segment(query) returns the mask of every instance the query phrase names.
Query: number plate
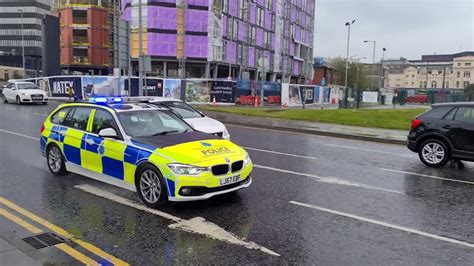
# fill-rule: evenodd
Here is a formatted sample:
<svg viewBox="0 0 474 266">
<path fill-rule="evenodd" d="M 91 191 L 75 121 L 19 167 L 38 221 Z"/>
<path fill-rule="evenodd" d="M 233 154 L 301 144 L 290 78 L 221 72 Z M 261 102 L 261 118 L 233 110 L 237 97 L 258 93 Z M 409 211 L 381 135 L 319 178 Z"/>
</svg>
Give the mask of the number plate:
<svg viewBox="0 0 474 266">
<path fill-rule="evenodd" d="M 42 100 L 43 98 L 43 96 L 38 96 L 34 95 L 30 97 L 33 99 L 31 100 Z"/>
<path fill-rule="evenodd" d="M 222 178 L 221 178 L 219 182 L 220 182 L 220 186 L 230 185 L 231 184 L 239 182 L 241 178 L 240 179 L 240 175 L 235 175 L 237 176 L 233 176 Z"/>
</svg>

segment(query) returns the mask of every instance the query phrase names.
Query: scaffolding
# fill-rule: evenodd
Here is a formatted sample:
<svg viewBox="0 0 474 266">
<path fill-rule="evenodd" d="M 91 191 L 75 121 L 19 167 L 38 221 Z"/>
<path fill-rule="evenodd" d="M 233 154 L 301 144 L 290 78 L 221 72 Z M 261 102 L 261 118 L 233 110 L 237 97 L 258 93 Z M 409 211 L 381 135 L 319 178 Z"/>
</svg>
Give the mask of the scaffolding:
<svg viewBox="0 0 474 266">
<path fill-rule="evenodd" d="M 177 44 L 176 55 L 178 62 L 178 76 L 182 79 L 186 78 L 186 65 L 185 42 L 185 22 L 186 18 L 185 15 L 187 6 L 186 4 L 186 0 L 178 0 L 176 4 L 177 6 Z"/>
</svg>

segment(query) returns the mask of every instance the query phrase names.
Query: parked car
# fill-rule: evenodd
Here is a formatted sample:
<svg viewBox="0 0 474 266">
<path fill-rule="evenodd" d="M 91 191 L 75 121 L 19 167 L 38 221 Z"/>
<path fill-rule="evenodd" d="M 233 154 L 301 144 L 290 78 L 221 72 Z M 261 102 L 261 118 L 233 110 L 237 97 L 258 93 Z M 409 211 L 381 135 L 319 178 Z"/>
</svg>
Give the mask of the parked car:
<svg viewBox="0 0 474 266">
<path fill-rule="evenodd" d="M 9 81 L 6 85 L 3 90 L 2 98 L 4 103 L 12 102 L 16 102 L 17 104 L 28 103 L 38 103 L 47 104 L 48 100 L 48 97 L 45 91 L 40 89 L 36 84 L 29 82 L 21 82 L 15 81 L 11 82 Z"/>
<path fill-rule="evenodd" d="M 208 117 L 188 104 L 187 104 L 180 100 L 171 98 L 159 97 L 154 97 L 154 99 L 151 103 L 164 107 L 168 108 L 183 119 L 188 123 L 195 129 L 202 132 L 215 135 L 225 139 L 230 139 L 230 135 L 225 125 L 218 121 L 212 118 Z"/>
<path fill-rule="evenodd" d="M 406 103 L 421 103 L 423 104 L 428 102 L 428 95 L 414 95 L 416 96 L 411 96 L 406 98 Z"/>
<path fill-rule="evenodd" d="M 433 108 L 422 114 L 412 121 L 411 130 L 408 137 L 407 145 L 410 150 L 418 153 L 421 161 L 425 164 L 432 167 L 439 167 L 447 163 L 450 159 L 474 161 L 474 102 L 464 103 L 459 102 L 457 103 L 450 103 L 436 104 L 432 106 Z"/>
</svg>

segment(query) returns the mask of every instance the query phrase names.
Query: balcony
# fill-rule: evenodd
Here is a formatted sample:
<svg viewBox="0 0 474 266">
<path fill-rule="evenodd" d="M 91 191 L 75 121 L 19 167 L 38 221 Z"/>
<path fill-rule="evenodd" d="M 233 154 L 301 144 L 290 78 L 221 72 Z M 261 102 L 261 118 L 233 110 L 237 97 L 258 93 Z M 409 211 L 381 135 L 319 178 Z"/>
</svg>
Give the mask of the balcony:
<svg viewBox="0 0 474 266">
<path fill-rule="evenodd" d="M 72 64 L 89 65 L 90 65 L 89 58 L 84 56 L 73 56 Z"/>
</svg>

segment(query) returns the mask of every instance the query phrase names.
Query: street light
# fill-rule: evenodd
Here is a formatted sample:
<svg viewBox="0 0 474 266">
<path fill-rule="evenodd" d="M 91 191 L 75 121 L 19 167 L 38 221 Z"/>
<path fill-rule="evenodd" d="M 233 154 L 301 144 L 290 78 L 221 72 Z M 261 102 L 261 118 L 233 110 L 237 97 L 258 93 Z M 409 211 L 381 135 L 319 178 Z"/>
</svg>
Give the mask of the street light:
<svg viewBox="0 0 474 266">
<path fill-rule="evenodd" d="M 384 67 L 383 62 L 385 58 L 385 53 L 387 49 L 386 48 L 382 48 L 382 58 L 380 63 L 381 67 L 380 77 L 379 82 L 379 87 L 382 88 L 384 87 L 384 78 L 385 80 L 384 71 Z"/>
<path fill-rule="evenodd" d="M 23 74 L 23 78 L 27 77 L 26 76 L 25 56 L 24 36 L 24 30 L 23 13 L 23 9 L 19 9 L 16 11 L 21 12 L 21 32 L 22 40 L 21 38 L 22 48 L 22 60 Z"/>
<path fill-rule="evenodd" d="M 360 88 L 359 83 L 360 71 L 360 67 L 361 66 L 357 65 L 357 69 L 356 84 L 357 97 L 356 104 L 356 108 L 359 109 L 360 105 Z M 352 56 L 351 59 L 351 64 L 353 61 L 357 61 L 357 62 L 361 59 L 365 59 L 368 57 L 360 57 Z"/>
<path fill-rule="evenodd" d="M 355 23 L 356 20 L 355 19 L 351 21 L 353 22 L 346 22 L 345 25 L 346 26 L 348 27 L 347 48 L 346 53 L 346 61 L 345 78 L 344 89 L 346 92 L 346 96 L 347 96 L 347 87 L 348 77 L 349 59 L 350 40 L 350 33 L 351 25 Z M 344 96 L 346 105 L 347 107 L 347 97 L 345 97 Z"/>
<path fill-rule="evenodd" d="M 376 41 L 374 40 L 365 40 L 364 43 L 367 43 L 372 42 L 373 44 L 373 52 L 371 72 L 371 90 L 373 90 L 373 87 L 374 83 L 373 85 L 374 80 L 373 79 L 374 71 L 375 57 Z"/>
</svg>

